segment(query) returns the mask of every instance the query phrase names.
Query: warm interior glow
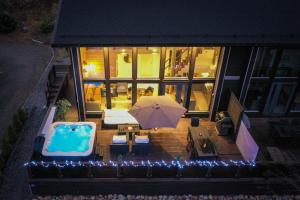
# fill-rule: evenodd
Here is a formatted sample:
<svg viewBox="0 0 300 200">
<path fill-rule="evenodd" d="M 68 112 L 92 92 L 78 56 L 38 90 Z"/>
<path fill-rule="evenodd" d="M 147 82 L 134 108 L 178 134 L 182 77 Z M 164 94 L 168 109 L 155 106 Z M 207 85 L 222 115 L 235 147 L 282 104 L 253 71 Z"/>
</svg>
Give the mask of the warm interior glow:
<svg viewBox="0 0 300 200">
<path fill-rule="evenodd" d="M 156 48 L 138 48 L 138 61 L 137 59 L 138 65 L 138 70 L 137 68 L 138 75 L 137 73 L 138 78 L 158 78 L 159 76 L 160 56 L 160 54 Z"/>
<path fill-rule="evenodd" d="M 194 77 L 199 77 L 204 78 L 211 77 L 215 77 L 216 70 L 218 63 L 220 51 L 220 47 L 198 47 L 197 50 L 195 64 Z"/>
<path fill-rule="evenodd" d="M 105 77 L 104 70 L 104 55 L 103 48 L 87 48 L 84 47 L 80 48 L 80 56 L 81 60 L 82 72 L 83 79 L 88 80 L 95 80 L 100 79 Z"/>
</svg>

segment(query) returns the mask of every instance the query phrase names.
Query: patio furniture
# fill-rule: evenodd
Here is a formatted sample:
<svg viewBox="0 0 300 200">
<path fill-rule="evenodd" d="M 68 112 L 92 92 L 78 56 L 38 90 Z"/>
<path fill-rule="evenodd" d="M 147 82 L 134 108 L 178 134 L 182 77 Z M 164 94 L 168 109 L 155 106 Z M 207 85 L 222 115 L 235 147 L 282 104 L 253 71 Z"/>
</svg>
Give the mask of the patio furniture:
<svg viewBox="0 0 300 200">
<path fill-rule="evenodd" d="M 127 154 L 129 151 L 128 137 L 125 134 L 123 138 L 121 135 L 114 135 L 112 140 L 112 144 L 110 144 L 110 153 L 113 154 L 117 155 L 122 154 L 120 155 Z M 125 140 L 124 138 L 125 136 Z"/>
<path fill-rule="evenodd" d="M 202 126 L 198 126 L 200 127 L 189 127 L 188 130 L 188 136 L 187 138 L 188 142 L 187 149 L 190 153 L 191 159 L 217 159 L 218 155 L 217 151 L 216 151 L 214 143 L 212 142 L 208 133 L 208 130 Z"/>
<path fill-rule="evenodd" d="M 199 126 L 200 118 L 198 117 L 192 117 L 191 120 L 191 126 L 194 127 L 198 127 Z"/>
<path fill-rule="evenodd" d="M 133 137 L 132 144 L 132 152 L 137 155 L 146 155 L 150 153 L 152 148 L 151 139 L 150 140 L 150 135 L 146 135 L 140 136 L 136 135 Z"/>
<path fill-rule="evenodd" d="M 118 134 L 121 135 L 127 135 L 130 141 L 131 140 L 132 140 L 134 136 L 134 134 L 138 134 L 140 132 L 140 128 L 138 124 L 122 124 L 118 125 Z"/>
<path fill-rule="evenodd" d="M 175 128 L 179 120 L 186 111 L 186 109 L 179 104 L 168 96 L 142 96 L 139 100 L 132 108 L 129 112 L 139 123 L 143 129 L 147 129 L 164 127 L 168 127 Z"/>
<path fill-rule="evenodd" d="M 119 124 L 134 124 L 138 125 L 138 121 L 130 114 L 129 114 L 127 110 L 114 110 L 108 109 L 104 111 L 102 122 L 102 126 L 100 126 L 104 129 L 117 129 Z"/>
</svg>

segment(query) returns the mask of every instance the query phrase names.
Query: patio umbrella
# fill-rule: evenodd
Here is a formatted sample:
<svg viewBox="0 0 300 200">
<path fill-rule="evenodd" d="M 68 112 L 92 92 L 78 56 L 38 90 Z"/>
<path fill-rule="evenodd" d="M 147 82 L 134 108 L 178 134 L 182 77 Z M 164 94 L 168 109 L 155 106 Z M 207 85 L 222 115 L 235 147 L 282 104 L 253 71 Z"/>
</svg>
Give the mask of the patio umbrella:
<svg viewBox="0 0 300 200">
<path fill-rule="evenodd" d="M 175 128 L 178 122 L 181 117 L 186 111 L 186 109 L 169 97 L 165 96 L 143 96 L 132 108 L 129 112 L 139 123 L 143 129 L 147 129 L 163 127 L 170 127 Z"/>
</svg>

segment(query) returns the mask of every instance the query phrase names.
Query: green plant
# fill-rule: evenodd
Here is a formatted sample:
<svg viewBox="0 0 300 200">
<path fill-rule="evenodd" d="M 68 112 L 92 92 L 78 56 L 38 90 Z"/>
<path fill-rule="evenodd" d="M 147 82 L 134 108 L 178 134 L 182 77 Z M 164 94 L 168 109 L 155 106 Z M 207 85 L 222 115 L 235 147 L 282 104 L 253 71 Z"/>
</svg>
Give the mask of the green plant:
<svg viewBox="0 0 300 200">
<path fill-rule="evenodd" d="M 20 131 L 21 131 L 22 127 L 23 127 L 23 123 L 21 122 L 17 113 L 13 115 L 13 121 L 12 125 L 17 133 Z"/>
<path fill-rule="evenodd" d="M 4 161 L 5 162 L 7 161 L 9 157 L 12 150 L 12 147 L 9 142 L 8 137 L 5 137 L 2 142 L 1 145 L 1 150 L 2 148 L 1 154 Z"/>
<path fill-rule="evenodd" d="M 57 113 L 56 111 L 57 116 L 56 119 L 60 121 L 65 120 L 65 115 L 69 110 L 71 106 L 71 103 L 66 99 L 60 99 L 62 100 L 58 100 L 56 104 L 57 106 Z"/>
<path fill-rule="evenodd" d="M 54 28 L 54 22 L 52 17 L 48 16 L 44 18 L 43 18 L 40 24 L 39 28 L 41 33 L 47 34 L 52 32 Z"/>
<path fill-rule="evenodd" d="M 17 22 L 13 17 L 6 13 L 1 13 L 0 16 L 0 33 L 10 33 L 14 31 L 17 27 Z"/>
<path fill-rule="evenodd" d="M 20 108 L 19 108 L 17 112 L 19 119 L 23 124 L 26 120 L 27 120 L 28 116 L 27 112 L 24 110 Z"/>
</svg>

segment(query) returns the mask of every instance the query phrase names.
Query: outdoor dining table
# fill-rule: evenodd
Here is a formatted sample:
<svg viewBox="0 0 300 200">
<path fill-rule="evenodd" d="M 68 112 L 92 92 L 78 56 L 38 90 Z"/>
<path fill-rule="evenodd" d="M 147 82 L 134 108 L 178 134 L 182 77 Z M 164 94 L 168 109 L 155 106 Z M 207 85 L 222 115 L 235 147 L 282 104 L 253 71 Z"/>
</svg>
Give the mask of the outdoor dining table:
<svg viewBox="0 0 300 200">
<path fill-rule="evenodd" d="M 217 150 L 216 152 L 215 146 L 212 140 L 211 139 L 207 129 L 206 128 L 202 126 L 197 126 L 199 127 L 189 127 L 188 130 L 188 136 L 187 138 L 189 147 L 187 148 L 194 152 L 194 154 L 192 157 L 195 159 L 217 159 L 218 155 Z M 207 148 L 202 146 L 207 145 Z M 204 144 L 203 142 L 204 140 Z"/>
</svg>

